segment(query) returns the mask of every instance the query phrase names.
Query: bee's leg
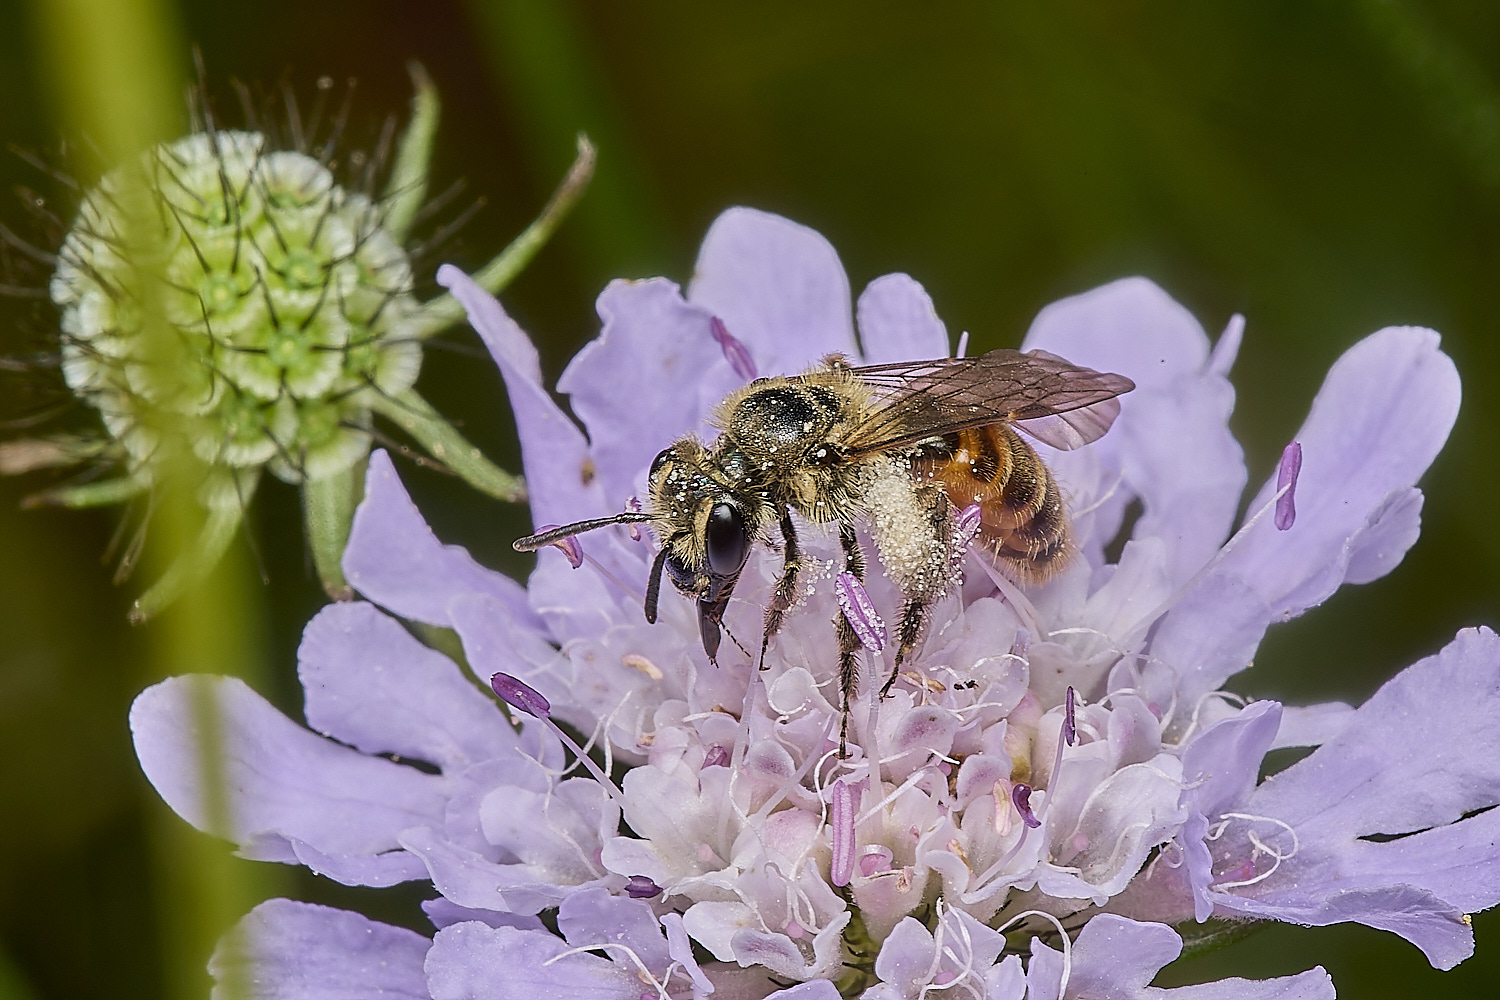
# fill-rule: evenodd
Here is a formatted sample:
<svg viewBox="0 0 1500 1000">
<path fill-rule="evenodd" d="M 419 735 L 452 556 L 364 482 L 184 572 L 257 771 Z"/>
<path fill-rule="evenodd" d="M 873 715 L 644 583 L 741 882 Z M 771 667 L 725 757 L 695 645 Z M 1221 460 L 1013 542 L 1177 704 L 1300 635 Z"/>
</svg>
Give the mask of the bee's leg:
<svg viewBox="0 0 1500 1000">
<path fill-rule="evenodd" d="M 839 646 L 839 680 L 842 704 L 842 715 L 839 757 L 846 757 L 846 742 L 850 700 L 857 691 L 858 677 L 858 661 L 856 655 L 862 644 L 844 613 L 836 613 L 833 621 Z M 840 522 L 840 538 L 845 558 L 845 569 L 863 584 L 865 574 L 864 557 L 852 525 L 848 522 Z"/>
<path fill-rule="evenodd" d="M 907 599 L 897 627 L 897 646 L 892 671 L 881 691 L 882 698 L 887 695 L 905 661 L 911 654 L 920 638 L 930 607 L 950 590 L 955 580 L 954 522 L 952 504 L 941 487 L 923 487 L 914 491 L 916 503 L 922 517 L 924 545 L 920 547 L 921 556 L 902 567 L 903 572 L 895 576 Z"/>
<path fill-rule="evenodd" d="M 759 668 L 765 670 L 765 656 L 771 638 L 780 631 L 785 613 L 793 603 L 796 581 L 801 565 L 801 554 L 794 526 L 788 510 L 783 510 L 780 525 L 784 540 L 784 564 L 782 573 L 765 613 Z"/>
</svg>

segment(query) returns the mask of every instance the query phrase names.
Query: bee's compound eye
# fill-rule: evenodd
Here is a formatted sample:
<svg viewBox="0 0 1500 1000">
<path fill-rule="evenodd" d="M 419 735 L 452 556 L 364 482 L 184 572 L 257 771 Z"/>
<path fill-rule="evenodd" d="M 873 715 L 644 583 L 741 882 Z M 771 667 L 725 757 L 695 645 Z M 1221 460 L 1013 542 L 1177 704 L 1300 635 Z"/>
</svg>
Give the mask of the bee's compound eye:
<svg viewBox="0 0 1500 1000">
<path fill-rule="evenodd" d="M 648 480 L 654 480 L 659 472 L 673 457 L 673 449 L 669 448 L 659 453 L 652 462 L 648 475 Z"/>
<path fill-rule="evenodd" d="M 706 545 L 709 567 L 714 574 L 724 576 L 735 575 L 742 567 L 748 553 L 749 540 L 742 515 L 728 503 L 719 503 L 710 512 L 706 528 Z"/>
</svg>

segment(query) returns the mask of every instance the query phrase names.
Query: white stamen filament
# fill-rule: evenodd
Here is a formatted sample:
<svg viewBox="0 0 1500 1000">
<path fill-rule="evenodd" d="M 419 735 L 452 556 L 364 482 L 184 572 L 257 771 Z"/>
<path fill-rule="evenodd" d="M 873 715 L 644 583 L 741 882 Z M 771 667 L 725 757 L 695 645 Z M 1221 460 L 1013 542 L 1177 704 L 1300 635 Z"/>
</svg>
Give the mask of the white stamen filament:
<svg viewBox="0 0 1500 1000">
<path fill-rule="evenodd" d="M 1063 967 L 1057 992 L 1058 1000 L 1064 1000 L 1071 972 L 1071 941 L 1060 920 L 1055 916 L 1040 910 L 1028 910 L 1014 916 L 998 927 L 997 931 L 1003 935 L 1010 926 L 1029 916 L 1039 916 L 1053 924 L 1060 935 L 1063 958 Z"/>
</svg>

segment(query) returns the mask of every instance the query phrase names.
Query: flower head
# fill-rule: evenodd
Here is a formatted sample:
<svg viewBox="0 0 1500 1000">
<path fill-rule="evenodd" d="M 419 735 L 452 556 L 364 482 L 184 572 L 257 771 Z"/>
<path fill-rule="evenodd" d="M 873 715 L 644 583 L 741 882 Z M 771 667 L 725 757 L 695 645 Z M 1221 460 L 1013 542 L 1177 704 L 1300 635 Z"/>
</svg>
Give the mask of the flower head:
<svg viewBox="0 0 1500 1000">
<path fill-rule="evenodd" d="M 310 725 L 343 745 L 313 737 L 233 682 L 214 682 L 233 726 L 223 739 L 232 787 L 244 788 L 229 835 L 251 856 L 306 864 L 344 882 L 432 881 L 435 938 L 402 937 L 403 975 L 438 997 L 592 990 L 605 997 L 674 996 L 922 997 L 947 988 L 978 997 L 1140 996 L 1201 920 L 1356 921 L 1400 932 L 1446 968 L 1473 948 L 1463 912 L 1500 902 L 1492 829 L 1500 785 L 1500 740 L 1493 700 L 1500 639 L 1481 629 L 1399 676 L 1363 708 L 1245 703 L 1219 688 L 1249 661 L 1266 627 L 1393 568 L 1415 540 L 1422 494 L 1413 486 L 1443 442 L 1457 410 L 1458 378 L 1430 330 L 1386 329 L 1357 344 L 1335 365 L 1284 463 L 1234 528 L 1246 468 L 1227 426 L 1238 321 L 1216 342 L 1158 288 L 1136 278 L 1053 305 L 1039 316 L 1025 343 L 1136 380 L 1111 433 L 1084 450 L 1043 453 L 1072 502 L 1078 558 L 1045 586 L 1021 588 L 971 553 L 961 587 L 942 602 L 887 697 L 879 695 L 891 655 L 879 640 L 902 597 L 874 564 L 864 583 L 844 573 L 839 539 L 808 530 L 795 600 L 764 661 L 726 646 L 714 666 L 705 658 L 691 601 L 662 594 L 655 625 L 642 612 L 656 541 L 615 525 L 585 536 L 579 556 L 543 549 L 525 589 L 438 543 L 377 451 L 343 565 L 368 602 L 324 610 L 310 625 L 300 654 Z M 441 273 L 497 359 L 515 411 L 536 525 L 576 522 L 631 508 L 657 450 L 685 435 L 710 435 L 713 404 L 753 374 L 796 372 L 835 352 L 872 363 L 945 356 L 947 335 L 919 284 L 900 274 L 877 279 L 858 298 L 856 343 L 847 282 L 828 243 L 787 220 L 737 208 L 714 223 L 687 295 L 667 280 L 612 283 L 599 300 L 604 329 L 558 380 L 584 427 L 567 418 L 543 386 L 535 350 L 497 302 L 451 268 Z M 206 823 L 183 719 L 189 679 L 173 679 L 142 694 L 131 717 L 145 771 L 181 815 Z M 297 976 L 311 960 L 267 930 L 273 906 L 339 963 L 340 923 L 363 918 L 276 901 L 246 918 L 245 935 L 272 975 Z M 571 755 L 541 721 L 513 715 L 514 731 L 448 660 L 418 644 L 390 615 L 455 630 L 475 674 L 587 738 Z M 724 628 L 752 650 L 783 554 L 757 544 L 724 615 Z M 836 616 L 869 635 L 844 758 L 839 752 Z M 1318 968 L 1290 979 L 1200 987 L 1214 997 L 1332 997 Z M 1267 782 L 1256 780 L 1270 747 L 1325 746 Z M 1116 562 L 1105 558 L 1133 500 L 1143 507 Z M 419 773 L 376 754 L 429 760 L 439 773 Z M 1392 747 L 1392 725 L 1427 735 Z M 557 933 L 535 920 L 555 909 Z"/>
<path fill-rule="evenodd" d="M 93 446 L 28 441 L 6 444 L 0 466 L 16 470 L 95 459 L 119 466 L 121 477 L 37 494 L 31 502 L 79 506 L 124 501 L 165 488 L 173 478 L 189 483 L 208 521 L 201 544 L 136 604 L 134 618 L 150 616 L 217 561 L 234 532 L 264 470 L 303 489 L 309 537 L 322 579 L 331 596 L 350 597 L 339 564 L 376 413 L 393 422 L 474 486 L 504 500 L 521 499 L 522 484 L 490 463 L 415 392 L 425 341 L 461 317 L 451 298 L 417 301 L 407 239 L 423 200 L 438 109 L 435 87 L 416 66 L 414 111 L 383 194 L 373 193 L 373 166 L 355 187 L 339 182 L 330 165 L 335 147 L 276 149 L 265 133 L 218 129 L 205 99 L 200 130 L 114 168 L 86 192 L 59 251 L 48 291 L 60 314 L 62 376 L 70 392 L 98 412 L 107 437 Z M 592 153 L 585 147 L 560 199 L 523 241 L 491 264 L 485 286 L 497 289 L 517 271 L 586 180 Z"/>
</svg>

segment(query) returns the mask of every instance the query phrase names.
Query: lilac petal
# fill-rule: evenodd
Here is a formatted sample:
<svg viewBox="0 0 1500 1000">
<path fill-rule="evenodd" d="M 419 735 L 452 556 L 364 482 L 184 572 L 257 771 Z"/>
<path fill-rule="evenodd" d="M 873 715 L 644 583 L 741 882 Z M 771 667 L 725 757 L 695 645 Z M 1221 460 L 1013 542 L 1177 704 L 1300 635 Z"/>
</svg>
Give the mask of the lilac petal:
<svg viewBox="0 0 1500 1000">
<path fill-rule="evenodd" d="M 588 432 L 590 450 L 607 502 L 617 505 L 634 492 L 656 454 L 676 439 L 703 429 L 708 408 L 740 384 L 711 333 L 711 313 L 682 299 L 677 285 L 662 278 L 643 281 L 612 281 L 600 295 L 596 307 L 603 324 L 598 337 L 583 347 L 558 379 L 558 391 L 567 394 L 573 410 Z M 698 391 L 711 385 L 711 393 Z"/>
<path fill-rule="evenodd" d="M 1271 749 L 1294 747 L 1317 747 L 1335 738 L 1350 721 L 1356 710 L 1351 706 L 1340 701 L 1308 706 L 1296 706 L 1284 707 L 1281 725 L 1272 744 Z"/>
<path fill-rule="evenodd" d="M 682 913 L 670 912 L 660 917 L 660 923 L 666 936 L 670 959 L 681 966 L 693 983 L 695 1000 L 706 996 L 715 991 L 715 986 L 704 973 L 693 953 L 692 942 L 685 926 Z"/>
<path fill-rule="evenodd" d="M 438 932 L 426 960 L 427 985 L 432 1000 L 535 1000 L 539 998 L 566 997 L 570 1000 L 638 1000 L 644 986 L 632 968 L 586 953 L 576 953 L 561 957 L 572 947 L 550 933 L 505 927 L 493 928 L 477 922 L 456 924 Z"/>
<path fill-rule="evenodd" d="M 430 1000 L 423 964 L 432 941 L 412 931 L 372 921 L 356 913 L 284 899 L 270 899 L 258 905 L 220 942 L 208 964 L 216 983 L 213 1000 L 223 1000 L 229 993 L 226 980 L 240 987 L 232 995 L 257 1000 L 348 1000 L 355 997 L 380 997 L 395 1000 Z"/>
<path fill-rule="evenodd" d="M 401 836 L 403 846 L 422 860 L 435 888 L 445 897 L 460 906 L 478 909 L 500 909 L 528 916 L 556 906 L 579 887 L 575 884 L 560 884 L 522 864 L 498 864 L 475 852 L 451 843 L 427 826 L 405 830 Z"/>
<path fill-rule="evenodd" d="M 851 573 L 845 572 L 838 575 L 835 586 L 838 602 L 843 614 L 864 647 L 875 652 L 883 650 L 885 643 L 885 626 L 862 583 Z"/>
<path fill-rule="evenodd" d="M 927 984 L 932 973 L 933 961 L 936 945 L 932 934 L 917 920 L 909 916 L 901 919 L 883 943 L 875 963 L 875 972 L 881 981 L 895 987 L 901 996 L 914 997 Z"/>
<path fill-rule="evenodd" d="M 1415 539 L 1421 505 L 1412 487 L 1441 449 L 1456 418 L 1461 394 L 1459 379 L 1451 360 L 1440 351 L 1438 334 L 1420 328 L 1389 328 L 1367 337 L 1344 354 L 1332 367 L 1297 438 L 1306 460 L 1298 485 L 1298 523 L 1296 532 L 1280 532 L 1265 520 L 1251 528 L 1217 571 L 1238 574 L 1264 599 L 1277 619 L 1293 616 L 1329 597 L 1345 579 L 1367 581 L 1395 566 Z M 1267 504 L 1276 487 L 1269 481 L 1248 508 L 1253 512 Z"/>
<path fill-rule="evenodd" d="M 1276 504 L 1274 520 L 1276 528 L 1281 531 L 1289 530 L 1295 521 L 1296 514 L 1295 501 L 1295 492 L 1302 464 L 1302 449 L 1300 443 L 1294 441 L 1285 448 L 1278 469 L 1276 488 L 1280 495 Z"/>
<path fill-rule="evenodd" d="M 1195 585 L 1177 601 L 1161 621 L 1151 642 L 1152 656 L 1175 667 L 1176 692 L 1162 692 L 1161 703 L 1166 704 L 1174 696 L 1187 704 L 1194 704 L 1202 696 L 1221 687 L 1226 679 L 1249 666 L 1273 616 L 1268 606 L 1247 583 L 1231 575 L 1211 574 Z"/>
<path fill-rule="evenodd" d="M 344 885 L 375 887 L 387 887 L 427 877 L 427 871 L 421 860 L 405 850 L 392 850 L 377 854 L 332 854 L 320 851 L 299 840 L 289 839 L 288 843 L 296 861 L 315 873 Z"/>
<path fill-rule="evenodd" d="M 487 680 L 498 672 L 507 673 L 542 693 L 556 713 L 565 715 L 563 706 L 574 704 L 568 693 L 573 680 L 573 666 L 541 632 L 520 624 L 504 605 L 486 596 L 474 595 L 455 600 L 451 608 L 454 626 L 463 644 L 465 656 L 474 672 Z"/>
<path fill-rule="evenodd" d="M 710 322 L 710 332 L 715 342 L 720 346 L 722 353 L 736 375 L 745 381 L 753 380 L 758 374 L 754 361 L 746 347 L 730 333 L 721 319 L 715 315 Z"/>
<path fill-rule="evenodd" d="M 841 996 L 833 982 L 827 979 L 818 979 L 796 985 L 770 994 L 764 1000 L 840 1000 Z"/>
<path fill-rule="evenodd" d="M 936 359 L 948 356 L 949 346 L 947 331 L 924 288 L 907 274 L 895 273 L 877 278 L 867 286 L 857 302 L 857 318 L 863 358 L 867 365 Z"/>
<path fill-rule="evenodd" d="M 1207 921 L 1214 908 L 1207 889 L 1213 881 L 1212 858 L 1206 838 L 1209 822 L 1245 800 L 1256 784 L 1262 759 L 1280 727 L 1281 713 L 1278 703 L 1262 701 L 1246 707 L 1235 716 L 1213 724 L 1189 741 L 1183 752 L 1183 773 L 1185 784 L 1181 801 L 1193 810 L 1178 839 L 1184 850 L 1197 921 Z"/>
<path fill-rule="evenodd" d="M 165 680 L 141 693 L 131 708 L 130 721 L 138 757 L 148 778 L 174 811 L 199 829 L 210 830 L 209 806 L 201 788 L 198 704 L 217 704 L 223 787 L 233 789 L 227 828 L 216 832 L 246 846 L 245 856 L 291 860 L 286 840 L 296 839 L 329 854 L 376 854 L 400 847 L 397 834 L 408 827 L 440 822 L 443 812 L 442 778 L 382 759 L 369 757 L 317 736 L 292 722 L 238 679 L 192 675 Z"/>
<path fill-rule="evenodd" d="M 1500 812 L 1488 808 L 1500 802 L 1500 732 L 1492 723 L 1500 713 L 1500 691 L 1493 680 L 1500 657 L 1500 638 L 1488 629 L 1467 629 L 1440 653 L 1418 662 L 1385 685 L 1349 719 L 1338 735 L 1301 761 L 1260 785 L 1239 811 L 1288 823 L 1296 830 L 1300 850 L 1263 881 L 1212 895 L 1216 909 L 1319 924 L 1348 919 L 1397 931 L 1418 945 L 1438 967 L 1449 968 L 1472 950 L 1472 932 L 1459 917 L 1500 903 Z M 1379 834 L 1398 837 L 1384 842 L 1365 839 Z"/>
<path fill-rule="evenodd" d="M 1102 495 L 1118 475 L 1122 486 L 1094 515 L 1101 528 L 1082 540 L 1094 562 L 1116 529 L 1132 493 L 1140 496 L 1145 507 L 1134 537 L 1159 536 L 1168 544 L 1171 579 L 1184 582 L 1207 562 L 1228 535 L 1246 479 L 1242 451 L 1227 428 L 1235 397 L 1222 369 L 1211 367 L 1207 335 L 1191 314 L 1150 281 L 1132 277 L 1050 305 L 1037 316 L 1024 342 L 1025 349 L 1041 348 L 1096 370 L 1122 374 L 1134 380 L 1138 388 L 1121 398 L 1121 414 L 1110 431 L 1084 451 L 1054 458 L 1050 464 L 1066 483 L 1074 465 L 1097 462 L 1105 479 L 1091 488 Z"/>
<path fill-rule="evenodd" d="M 370 455 L 364 498 L 355 513 L 349 541 L 343 559 L 343 568 L 351 584 L 363 595 L 408 619 L 448 627 L 447 603 L 457 594 L 488 593 L 530 624 L 537 621 L 527 604 L 525 589 L 508 577 L 481 567 L 462 547 L 442 545 L 429 528 L 401 484 L 386 452 L 378 449 Z"/>
<path fill-rule="evenodd" d="M 631 949 L 648 969 L 660 977 L 672 960 L 664 934 L 651 905 L 642 900 L 613 896 L 603 887 L 594 887 L 571 895 L 561 903 L 557 917 L 557 927 L 571 946 L 592 948 L 604 945 L 622 945 Z M 621 950 L 604 946 L 604 954 L 621 964 L 629 964 L 630 960 Z"/>
<path fill-rule="evenodd" d="M 493 927 L 507 926 L 523 930 L 544 930 L 545 926 L 539 917 L 493 910 L 485 910 L 462 907 L 443 897 L 421 902 L 422 909 L 437 930 L 465 921 L 479 921 Z"/>
<path fill-rule="evenodd" d="M 306 691 L 305 712 L 310 727 L 370 754 L 391 754 L 431 762 L 450 774 L 473 763 L 509 755 L 517 744 L 515 732 L 490 699 L 479 693 L 450 659 L 422 645 L 398 622 L 365 603 L 327 605 L 307 626 L 298 654 L 300 678 Z"/>
<path fill-rule="evenodd" d="M 1214 983 L 1170 989 L 1151 988 L 1150 983 L 1159 970 L 1178 956 L 1182 942 L 1174 930 L 1162 924 L 1138 922 L 1112 914 L 1101 914 L 1090 919 L 1073 943 L 1065 999 L 1084 998 L 1095 1000 L 1334 1000 L 1335 994 L 1331 980 L 1321 967 L 1290 977 L 1261 981 L 1229 979 Z M 1063 968 L 1063 954 L 1033 938 L 1031 962 L 1027 972 L 1027 1000 L 1058 1000 Z"/>
<path fill-rule="evenodd" d="M 484 341 L 499 366 L 507 388 L 523 453 L 523 464 L 534 524 L 572 522 L 608 514 L 608 506 L 596 477 L 594 460 L 582 431 L 561 410 L 542 385 L 536 350 L 520 327 L 505 312 L 500 303 L 454 266 L 444 264 L 437 273 L 438 283 L 449 289 L 468 312 L 470 322 Z"/>
<path fill-rule="evenodd" d="M 1215 723 L 1190 739 L 1182 752 L 1184 788 L 1183 797 L 1207 816 L 1213 818 L 1245 801 L 1256 784 L 1262 759 L 1274 740 L 1281 724 L 1282 708 L 1277 702 L 1259 701 L 1247 706 L 1234 716 Z"/>
<path fill-rule="evenodd" d="M 687 300 L 718 316 L 755 357 L 761 371 L 770 375 L 806 370 L 831 352 L 854 355 L 857 349 L 853 335 L 849 284 L 837 255 L 828 241 L 815 231 L 776 215 L 745 208 L 730 208 L 715 220 L 702 244 Z"/>
</svg>

